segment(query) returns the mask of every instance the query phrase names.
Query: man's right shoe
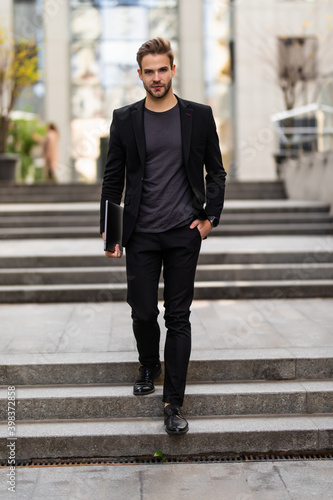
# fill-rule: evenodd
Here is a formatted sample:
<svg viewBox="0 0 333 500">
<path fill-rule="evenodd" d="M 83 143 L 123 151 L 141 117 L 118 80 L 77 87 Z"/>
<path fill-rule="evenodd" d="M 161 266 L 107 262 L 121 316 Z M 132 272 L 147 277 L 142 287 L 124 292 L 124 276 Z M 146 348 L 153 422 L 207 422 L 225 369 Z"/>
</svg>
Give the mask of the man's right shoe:
<svg viewBox="0 0 333 500">
<path fill-rule="evenodd" d="M 162 372 L 161 365 L 160 363 L 154 367 L 150 367 L 142 366 L 139 369 L 140 373 L 140 377 L 135 382 L 133 390 L 133 394 L 137 396 L 142 395 L 146 395 L 155 392 L 154 380 L 160 376 Z"/>
</svg>

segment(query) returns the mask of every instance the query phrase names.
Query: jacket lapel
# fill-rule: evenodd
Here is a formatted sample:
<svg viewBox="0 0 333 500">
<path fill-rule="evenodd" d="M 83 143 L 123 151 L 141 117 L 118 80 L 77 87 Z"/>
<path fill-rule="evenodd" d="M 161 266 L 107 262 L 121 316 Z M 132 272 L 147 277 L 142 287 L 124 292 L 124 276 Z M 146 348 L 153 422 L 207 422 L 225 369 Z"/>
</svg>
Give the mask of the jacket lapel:
<svg viewBox="0 0 333 500">
<path fill-rule="evenodd" d="M 144 121 L 144 105 L 145 99 L 141 100 L 135 106 L 131 112 L 132 116 L 134 132 L 138 150 L 142 168 L 145 164 L 146 150 L 145 144 Z"/>
<path fill-rule="evenodd" d="M 187 168 L 189 156 L 191 139 L 192 131 L 192 126 L 193 110 L 190 106 L 188 102 L 178 97 L 177 97 L 180 107 L 181 126 L 182 140 L 183 156 L 186 168 Z"/>
</svg>

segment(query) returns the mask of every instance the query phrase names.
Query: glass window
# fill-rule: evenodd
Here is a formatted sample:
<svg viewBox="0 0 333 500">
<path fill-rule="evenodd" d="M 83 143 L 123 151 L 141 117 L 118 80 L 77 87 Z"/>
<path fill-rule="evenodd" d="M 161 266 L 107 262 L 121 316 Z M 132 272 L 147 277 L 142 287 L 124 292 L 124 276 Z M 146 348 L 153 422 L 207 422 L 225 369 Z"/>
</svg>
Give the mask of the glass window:
<svg viewBox="0 0 333 500">
<path fill-rule="evenodd" d="M 157 7 L 159 8 L 168 7 L 170 8 L 177 7 L 177 0 L 70 0 L 70 7 L 76 8 L 82 5 L 89 5 L 94 6 L 99 8 L 106 7 L 110 7 L 110 8 L 123 6 L 130 7 L 140 6 L 148 8 L 152 8 Z"/>
<path fill-rule="evenodd" d="M 136 6 L 130 8 L 121 6 L 116 8 L 102 8 L 102 15 L 103 38 L 110 40 L 120 40 L 128 43 L 128 42 L 144 38 L 148 30 L 148 18 L 147 11 L 144 7 Z"/>
<path fill-rule="evenodd" d="M 124 0 L 120 1 L 104 0 L 70 0 L 71 60 L 71 101 L 72 135 L 75 139 L 73 146 L 73 159 L 77 170 L 84 175 L 90 169 L 96 169 L 96 161 L 100 154 L 100 138 L 108 134 L 112 110 L 143 98 L 145 94 L 137 72 L 136 53 L 141 44 L 155 36 L 163 36 L 171 41 L 176 55 L 178 51 L 178 6 L 176 0 Z M 85 148 L 77 145 L 86 143 L 89 135 L 89 147 Z M 178 76 L 174 81 L 174 87 L 177 92 Z M 91 130 L 96 131 L 92 136 Z"/>
<path fill-rule="evenodd" d="M 34 40 L 38 48 L 38 64 L 41 76 L 39 82 L 31 88 L 23 90 L 16 102 L 15 109 L 32 112 L 44 118 L 44 105 L 45 85 L 43 76 L 44 64 L 44 50 L 43 9 L 43 0 L 14 0 L 14 33 L 16 37 L 25 39 Z"/>
<path fill-rule="evenodd" d="M 232 58 L 233 42 L 231 34 L 232 12 L 232 5 L 228 2 L 222 2 L 218 0 L 204 0 L 204 78 L 206 102 L 212 106 L 217 125 L 223 156 L 224 166 L 230 173 L 233 163 L 233 130 L 232 125 L 234 86 L 233 77 Z"/>
<path fill-rule="evenodd" d="M 101 15 L 99 10 L 93 7 L 87 7 L 83 8 L 79 8 L 72 11 L 71 20 L 71 35 L 73 40 L 80 39 L 89 40 L 93 40 L 97 39 L 101 36 L 102 30 L 102 24 Z"/>
</svg>

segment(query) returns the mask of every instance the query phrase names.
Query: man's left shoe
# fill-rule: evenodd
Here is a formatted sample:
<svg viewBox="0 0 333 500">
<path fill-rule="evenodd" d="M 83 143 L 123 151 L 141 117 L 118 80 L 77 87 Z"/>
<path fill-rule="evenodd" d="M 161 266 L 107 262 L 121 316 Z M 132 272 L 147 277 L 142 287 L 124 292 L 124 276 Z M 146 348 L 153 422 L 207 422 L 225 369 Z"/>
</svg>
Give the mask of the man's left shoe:
<svg viewBox="0 0 333 500">
<path fill-rule="evenodd" d="M 170 404 L 164 407 L 164 419 L 165 429 L 168 434 L 174 434 L 178 435 L 187 433 L 189 429 L 188 423 L 186 419 L 181 415 L 180 408 L 174 405 Z"/>
<path fill-rule="evenodd" d="M 152 367 L 142 366 L 139 368 L 140 374 L 139 378 L 136 381 L 134 385 L 133 392 L 136 396 L 151 394 L 155 391 L 155 387 L 154 383 L 155 379 L 159 377 L 162 372 L 160 363 Z"/>
</svg>

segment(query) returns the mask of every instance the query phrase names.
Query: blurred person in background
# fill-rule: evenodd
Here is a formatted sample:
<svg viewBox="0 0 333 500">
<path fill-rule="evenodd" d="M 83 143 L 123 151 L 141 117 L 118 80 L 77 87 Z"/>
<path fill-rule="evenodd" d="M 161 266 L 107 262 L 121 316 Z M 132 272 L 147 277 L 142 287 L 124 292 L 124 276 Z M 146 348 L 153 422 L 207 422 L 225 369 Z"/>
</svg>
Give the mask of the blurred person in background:
<svg viewBox="0 0 333 500">
<path fill-rule="evenodd" d="M 56 182 L 56 172 L 58 165 L 58 151 L 59 133 L 57 128 L 54 123 L 48 123 L 46 127 L 46 133 L 44 137 L 35 132 L 32 135 L 33 139 L 42 147 L 44 163 L 44 180 L 48 182 Z"/>
<path fill-rule="evenodd" d="M 56 182 L 56 171 L 58 164 L 58 149 L 59 133 L 57 128 L 54 123 L 48 123 L 47 128 L 46 135 L 44 139 L 43 146 L 44 166 L 45 178 L 47 181 Z"/>
</svg>

